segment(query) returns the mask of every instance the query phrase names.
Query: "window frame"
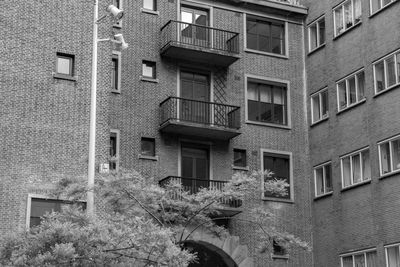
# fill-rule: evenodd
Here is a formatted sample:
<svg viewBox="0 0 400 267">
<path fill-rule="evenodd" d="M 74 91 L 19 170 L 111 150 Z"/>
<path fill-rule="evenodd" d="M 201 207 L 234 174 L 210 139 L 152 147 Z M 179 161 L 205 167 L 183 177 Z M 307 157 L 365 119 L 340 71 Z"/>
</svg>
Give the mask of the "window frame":
<svg viewBox="0 0 400 267">
<path fill-rule="evenodd" d="M 387 249 L 390 248 L 397 247 L 397 248 L 399 252 L 399 256 L 400 254 L 400 243 L 396 243 L 394 244 L 386 245 L 384 246 L 385 252 L 385 266 L 388 267 L 389 267 L 389 257 Z"/>
<path fill-rule="evenodd" d="M 338 113 L 351 108 L 365 101 L 366 101 L 365 92 L 365 72 L 364 68 L 362 68 L 358 70 L 337 81 L 336 85 L 337 107 Z M 341 108 L 339 83 L 345 82 L 346 105 L 345 107 Z M 350 91 L 349 80 L 352 79 L 353 77 L 355 80 L 355 82 L 356 102 L 352 103 L 350 103 Z M 361 73 L 363 73 L 364 79 L 364 86 L 363 90 L 364 94 L 363 94 L 362 98 L 360 98 L 359 93 L 359 83 L 358 78 Z"/>
<path fill-rule="evenodd" d="M 318 165 L 313 168 L 314 178 L 314 194 L 316 198 L 321 197 L 327 195 L 329 195 L 333 193 L 333 189 L 332 170 L 332 163 L 333 162 L 329 161 Z M 318 194 L 316 193 L 318 192 L 317 185 L 317 169 L 319 169 L 322 168 L 323 172 L 323 178 L 322 176 L 324 187 L 324 193 Z M 327 191 L 326 184 L 326 166 L 330 165 L 330 172 L 331 186 L 331 190 L 329 191 Z"/>
<path fill-rule="evenodd" d="M 372 16 L 378 13 L 382 10 L 388 7 L 396 2 L 398 0 L 391 0 L 391 2 L 385 5 L 383 5 L 383 0 L 378 0 L 379 1 L 381 6 L 380 8 L 374 11 L 372 9 L 372 2 L 373 0 L 371 0 L 369 1 L 370 7 L 370 16 Z M 377 1 L 377 0 L 376 0 L 374 1 Z"/>
<path fill-rule="evenodd" d="M 112 59 L 117 59 L 117 75 L 116 73 L 117 81 L 117 88 L 114 88 L 113 80 L 111 78 L 111 91 L 114 93 L 121 93 L 121 76 L 122 69 L 121 71 L 122 66 L 121 57 L 121 52 L 117 51 L 113 51 L 112 54 Z"/>
<path fill-rule="evenodd" d="M 316 50 L 322 47 L 326 44 L 326 29 L 325 14 L 324 14 L 313 21 L 307 26 L 308 36 L 308 45 L 309 53 L 311 53 Z M 311 27 L 314 25 L 316 25 L 316 35 L 317 45 L 315 48 L 311 48 Z M 323 20 L 325 24 L 325 35 L 324 42 L 320 44 L 320 22 Z"/>
<path fill-rule="evenodd" d="M 111 134 L 115 134 L 116 136 L 116 147 L 115 158 L 113 159 L 111 155 L 110 153 L 109 155 L 110 159 L 109 160 L 109 170 L 112 171 L 117 171 L 118 173 L 120 162 L 120 130 L 116 129 L 110 129 L 110 137 L 111 139 Z M 111 163 L 115 163 L 116 165 L 115 169 L 112 169 L 111 167 Z"/>
<path fill-rule="evenodd" d="M 76 80 L 75 75 L 75 56 L 76 55 L 58 52 L 56 54 L 56 64 L 55 68 L 54 77 L 57 78 L 72 80 Z M 61 58 L 69 60 L 70 64 L 69 69 L 69 74 L 62 73 L 58 72 L 58 70 L 59 64 L 58 59 Z"/>
<path fill-rule="evenodd" d="M 342 35 L 361 23 L 362 23 L 362 1 L 360 0 L 344 0 L 339 4 L 335 6 L 332 10 L 333 21 L 334 31 L 334 38 L 336 38 Z M 350 1 L 352 22 L 353 25 L 347 28 L 345 28 L 345 22 L 346 24 L 345 17 L 345 13 L 344 6 Z M 341 7 L 342 9 L 341 15 L 342 19 L 343 27 L 343 31 L 339 32 L 337 32 L 336 21 L 336 16 L 335 14 L 336 10 L 340 9 Z M 354 6 L 355 1 L 361 1 L 361 12 L 360 16 L 359 21 L 355 22 L 354 11 L 355 7 Z"/>
<path fill-rule="evenodd" d="M 400 168 L 398 169 L 393 170 L 393 141 L 399 141 L 400 143 L 400 135 L 397 135 L 379 142 L 378 143 L 378 147 L 379 167 L 379 171 L 380 177 L 384 177 L 392 175 L 400 172 Z M 384 144 L 386 144 L 389 143 L 390 163 L 390 171 L 386 173 L 383 173 L 382 166 L 382 157 L 381 146 Z"/>
<path fill-rule="evenodd" d="M 378 257 L 377 250 L 376 248 L 372 248 L 368 249 L 356 251 L 352 251 L 354 252 L 345 253 L 338 256 L 340 256 L 340 267 L 343 267 L 343 258 L 346 257 L 352 256 L 352 257 L 353 267 L 354 265 L 354 257 L 363 254 L 364 256 L 365 264 L 367 261 L 367 253 L 375 252 L 376 256 L 377 257 Z"/>
<path fill-rule="evenodd" d="M 142 3 L 142 9 L 147 11 L 156 12 L 157 12 L 157 0 L 143 0 Z M 152 9 L 146 8 L 145 6 L 145 2 L 149 2 L 147 1 L 152 1 L 153 7 Z"/>
<path fill-rule="evenodd" d="M 151 137 L 141 137 L 140 142 L 140 150 L 139 157 L 142 158 L 149 158 L 153 159 L 157 157 L 156 150 L 156 139 Z M 152 141 L 151 142 L 153 146 L 153 151 L 152 155 L 147 154 L 143 154 L 143 148 L 142 146 L 144 141 L 148 142 Z"/>
<path fill-rule="evenodd" d="M 260 151 L 260 162 L 261 170 L 264 170 L 264 154 L 277 155 L 282 155 L 282 158 L 288 158 L 289 160 L 289 187 L 290 193 L 289 198 L 270 197 L 266 197 L 265 195 L 264 186 L 264 177 L 261 178 L 261 198 L 262 200 L 279 202 L 286 202 L 293 203 L 295 199 L 293 180 L 293 157 L 292 152 L 267 149 L 261 148 Z"/>
<path fill-rule="evenodd" d="M 253 124 L 263 126 L 273 127 L 287 129 L 291 129 L 291 103 L 290 98 L 291 100 L 290 87 L 290 82 L 286 80 L 277 79 L 275 78 L 265 77 L 254 75 L 246 74 L 245 77 L 245 123 L 249 124 Z M 254 121 L 249 119 L 249 115 L 248 108 L 249 108 L 248 101 L 248 86 L 249 82 L 261 83 L 270 84 L 279 84 L 286 85 L 286 118 L 287 124 L 279 124 L 275 123 L 267 122 Z"/>
<path fill-rule="evenodd" d="M 365 180 L 363 166 L 364 168 L 363 162 L 362 153 L 368 150 L 369 160 L 370 176 L 372 176 L 372 171 L 371 164 L 371 155 L 370 151 L 369 146 L 368 146 L 352 152 L 351 152 L 340 157 L 341 178 L 342 188 L 343 189 L 351 188 L 358 185 L 366 183 L 372 180 L 372 177 L 366 178 Z M 352 160 L 354 156 L 359 156 L 360 158 L 360 173 L 361 181 L 359 182 L 354 182 L 353 171 L 353 160 Z M 344 175 L 343 160 L 347 158 L 349 158 L 350 164 L 350 185 L 345 186 L 344 179 Z"/>
<path fill-rule="evenodd" d="M 233 162 L 232 167 L 235 169 L 246 169 L 248 168 L 247 151 L 246 149 L 233 148 Z M 239 152 L 244 153 L 241 155 L 244 155 L 244 166 L 235 165 L 235 156 L 234 158 L 235 152 Z"/>
<path fill-rule="evenodd" d="M 400 49 L 398 49 L 394 51 L 377 60 L 372 63 L 373 69 L 374 90 L 375 96 L 388 91 L 400 85 L 400 62 L 397 61 L 400 60 Z M 395 78 L 396 82 L 392 85 L 388 86 L 388 76 L 387 71 L 388 73 L 387 66 L 387 59 L 391 58 L 392 56 L 394 59 L 394 68 Z M 384 87 L 381 91 L 377 91 L 377 83 L 376 76 L 377 78 L 376 71 L 376 66 L 381 63 L 383 63 L 383 71 Z"/>
<path fill-rule="evenodd" d="M 288 26 L 288 22 L 277 18 L 274 18 L 263 16 L 252 14 L 244 13 L 243 19 L 244 31 L 244 51 L 247 52 L 262 54 L 275 57 L 283 58 L 287 59 L 289 56 L 289 49 Z M 255 49 L 249 48 L 248 49 L 247 42 L 247 25 L 248 17 L 252 17 L 262 21 L 273 22 L 277 22 L 282 23 L 283 27 L 284 27 L 283 38 L 284 43 L 282 47 L 284 51 L 284 53 L 280 54 L 276 53 L 263 51 Z"/>
<path fill-rule="evenodd" d="M 325 87 L 310 95 L 311 107 L 311 119 L 312 125 L 329 118 L 329 94 L 328 87 Z M 320 114 L 319 115 L 320 118 L 317 120 L 315 120 L 314 115 L 314 97 L 318 97 Z M 322 98 L 322 94 L 325 93 L 327 94 L 327 112 L 324 116 L 324 114 L 322 114 L 322 102 L 323 104 Z"/>
<path fill-rule="evenodd" d="M 142 60 L 141 69 L 142 70 L 141 75 L 141 80 L 152 81 L 157 81 L 157 66 L 156 68 L 157 63 L 154 61 L 146 60 Z M 153 75 L 152 77 L 144 75 L 144 65 L 149 66 L 151 66 Z M 148 64 L 150 65 L 147 65 Z"/>
</svg>

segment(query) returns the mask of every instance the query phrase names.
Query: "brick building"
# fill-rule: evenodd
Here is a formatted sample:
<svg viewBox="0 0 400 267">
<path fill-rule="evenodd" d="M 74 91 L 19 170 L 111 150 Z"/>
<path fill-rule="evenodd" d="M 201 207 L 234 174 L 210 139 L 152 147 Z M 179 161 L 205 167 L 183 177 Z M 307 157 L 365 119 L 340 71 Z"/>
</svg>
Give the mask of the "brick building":
<svg viewBox="0 0 400 267">
<path fill-rule="evenodd" d="M 400 82 L 400 33 L 395 32 L 400 5 L 388 0 L 304 1 L 301 6 L 297 1 L 247 0 L 99 0 L 100 17 L 111 2 L 124 10 L 125 16 L 117 23 L 107 16 L 99 25 L 99 38 L 112 38 L 121 32 L 130 48 L 123 50 L 117 42 L 98 42 L 98 63 L 96 145 L 96 172 L 102 167 L 135 169 L 147 177 L 154 177 L 163 182 L 177 179 L 191 191 L 203 186 L 222 186 L 234 173 L 268 169 L 289 183 L 288 196 L 278 197 L 261 190 L 248 197 L 243 205 L 228 208 L 240 212 L 229 221 L 229 230 L 236 243 L 246 247 L 255 266 L 341 266 L 398 266 L 400 236 L 397 209 L 399 185 L 396 181 L 400 156 L 400 111 L 398 86 Z M 5 1 L 0 4 L 0 20 L 3 24 L 1 74 L 1 142 L 0 235 L 38 223 L 40 214 L 59 205 L 57 201 L 44 199 L 47 191 L 40 182 L 74 174 L 86 179 L 87 172 L 92 51 L 93 6 L 90 1 Z M 313 254 L 302 250 L 277 251 L 261 256 L 254 246 L 255 226 L 243 221 L 248 207 L 270 208 L 276 215 L 275 227 L 292 233 L 313 245 Z"/>
</svg>

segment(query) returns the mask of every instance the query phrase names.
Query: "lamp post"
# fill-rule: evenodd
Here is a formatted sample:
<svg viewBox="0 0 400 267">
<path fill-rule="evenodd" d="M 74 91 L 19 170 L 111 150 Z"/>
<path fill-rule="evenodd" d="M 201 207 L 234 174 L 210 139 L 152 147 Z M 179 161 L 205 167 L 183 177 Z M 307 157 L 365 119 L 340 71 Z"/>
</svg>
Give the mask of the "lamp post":
<svg viewBox="0 0 400 267">
<path fill-rule="evenodd" d="M 107 16 L 107 14 L 98 19 L 98 0 L 94 0 L 94 5 L 93 35 L 92 60 L 91 87 L 90 119 L 89 134 L 89 144 L 88 167 L 88 177 L 87 181 L 88 185 L 87 198 L 87 213 L 90 217 L 94 215 L 94 186 L 95 164 L 95 154 L 96 132 L 96 114 L 97 92 L 97 52 L 98 42 L 103 41 L 113 41 L 110 39 L 98 39 L 98 23 Z M 120 20 L 123 15 L 123 11 L 112 5 L 107 8 L 108 13 L 114 16 L 115 19 Z M 127 45 L 123 40 L 122 35 L 118 35 L 119 40 L 115 41 L 121 43 L 122 43 L 122 49 L 126 49 Z"/>
</svg>

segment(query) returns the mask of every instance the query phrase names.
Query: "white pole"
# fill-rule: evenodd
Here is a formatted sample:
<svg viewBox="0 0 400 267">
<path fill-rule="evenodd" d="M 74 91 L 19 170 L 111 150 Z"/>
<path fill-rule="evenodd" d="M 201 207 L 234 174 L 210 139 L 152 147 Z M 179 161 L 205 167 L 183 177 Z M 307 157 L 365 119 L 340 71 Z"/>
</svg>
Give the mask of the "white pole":
<svg viewBox="0 0 400 267">
<path fill-rule="evenodd" d="M 88 174 L 88 181 L 87 204 L 87 213 L 90 217 L 94 215 L 94 194 L 93 189 L 94 185 L 95 163 L 95 150 L 96 128 L 96 108 L 97 86 L 97 47 L 98 27 L 97 23 L 98 13 L 98 0 L 94 0 L 94 10 L 93 33 L 93 38 L 92 61 L 92 66 L 91 89 L 90 119 L 89 144 Z"/>
</svg>

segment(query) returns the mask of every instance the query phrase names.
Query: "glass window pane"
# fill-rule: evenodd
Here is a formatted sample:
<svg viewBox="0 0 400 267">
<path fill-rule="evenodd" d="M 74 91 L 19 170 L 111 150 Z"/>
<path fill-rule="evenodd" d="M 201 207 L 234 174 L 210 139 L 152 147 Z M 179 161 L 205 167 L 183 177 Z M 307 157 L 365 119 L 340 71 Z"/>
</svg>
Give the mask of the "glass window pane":
<svg viewBox="0 0 400 267">
<path fill-rule="evenodd" d="M 362 160 L 363 176 L 363 180 L 370 180 L 371 178 L 371 169 L 370 165 L 369 150 L 365 150 L 367 151 L 363 151 L 361 155 L 362 155 Z"/>
<path fill-rule="evenodd" d="M 347 1 L 347 3 L 343 5 L 344 10 L 344 14 L 345 28 L 347 29 L 353 26 L 353 21 L 352 8 L 351 1 Z"/>
<path fill-rule="evenodd" d="M 343 183 L 344 183 L 343 187 L 346 187 L 352 184 L 351 181 L 350 164 L 350 157 L 348 157 L 343 159 L 342 160 L 342 169 Z"/>
<path fill-rule="evenodd" d="M 142 69 L 142 75 L 145 77 L 155 78 L 155 64 L 152 62 L 143 62 Z"/>
<path fill-rule="evenodd" d="M 242 167 L 246 167 L 247 165 L 246 154 L 246 150 L 242 150 L 234 149 L 234 166 Z"/>
<path fill-rule="evenodd" d="M 313 122 L 315 122 L 321 119 L 320 114 L 321 114 L 320 109 L 320 102 L 319 93 L 311 98 L 312 106 L 312 118 Z"/>
<path fill-rule="evenodd" d="M 378 63 L 374 65 L 375 75 L 375 80 L 376 92 L 379 92 L 385 89 L 386 88 L 384 76 L 384 65 L 383 61 Z"/>
<path fill-rule="evenodd" d="M 309 39 L 310 45 L 310 50 L 312 50 L 318 47 L 317 38 L 317 23 L 314 23 L 309 29 L 309 35 L 310 41 Z"/>
<path fill-rule="evenodd" d="M 272 114 L 273 112 L 272 107 L 273 109 L 273 105 L 269 103 L 264 103 L 260 102 L 259 104 L 260 110 L 260 116 L 259 121 L 260 121 L 264 122 L 269 123 L 273 122 L 273 117 L 272 119 L 273 114 Z"/>
<path fill-rule="evenodd" d="M 356 89 L 355 78 L 354 76 L 348 79 L 348 81 L 349 98 L 350 105 L 355 103 L 357 102 L 356 93 Z"/>
<path fill-rule="evenodd" d="M 377 252 L 375 251 L 371 251 L 373 252 L 368 252 L 366 253 L 366 257 L 367 267 L 379 267 L 377 263 Z"/>
<path fill-rule="evenodd" d="M 141 143 L 141 155 L 151 156 L 155 156 L 155 140 L 150 138 L 142 138 Z"/>
<path fill-rule="evenodd" d="M 393 170 L 399 170 L 400 168 L 400 139 L 392 141 L 392 157 L 393 163 L 392 161 Z"/>
<path fill-rule="evenodd" d="M 155 0 L 143 0 L 143 8 L 150 10 L 155 10 Z"/>
<path fill-rule="evenodd" d="M 258 93 L 257 84 L 255 83 L 250 82 L 248 83 L 247 92 L 247 98 L 250 100 L 256 100 L 257 102 L 258 98 Z"/>
<path fill-rule="evenodd" d="M 284 44 L 283 40 L 285 39 L 273 38 L 272 39 L 271 47 L 272 53 L 283 54 L 284 54 Z"/>
<path fill-rule="evenodd" d="M 361 0 L 354 0 L 354 22 L 355 24 L 360 21 L 361 21 L 362 9 Z"/>
<path fill-rule="evenodd" d="M 371 0 L 371 13 L 374 13 L 381 8 L 381 0 Z"/>
<path fill-rule="evenodd" d="M 332 185 L 331 170 L 331 165 L 329 164 L 324 166 L 325 168 L 325 192 L 331 192 L 333 189 Z"/>
<path fill-rule="evenodd" d="M 328 96 L 328 92 L 327 90 L 321 93 L 321 112 L 322 118 L 326 117 L 328 114 L 329 107 Z"/>
<path fill-rule="evenodd" d="M 248 120 L 255 121 L 259 121 L 261 120 L 259 112 L 259 102 L 257 101 L 252 100 L 248 100 Z"/>
<path fill-rule="evenodd" d="M 115 133 L 110 133 L 110 156 L 112 157 L 116 156 L 117 150 L 117 134 Z"/>
<path fill-rule="evenodd" d="M 72 75 L 71 70 L 72 59 L 63 57 L 58 57 L 57 60 L 57 73 L 68 75 Z"/>
<path fill-rule="evenodd" d="M 357 101 L 359 101 L 363 99 L 364 97 L 365 80 L 365 77 L 364 72 L 361 72 L 357 74 L 357 81 L 358 89 L 357 87 L 358 93 L 358 97 Z"/>
<path fill-rule="evenodd" d="M 271 90 L 272 92 L 272 87 L 271 85 L 259 84 L 258 83 L 258 87 L 260 91 L 260 101 L 266 103 L 272 103 L 272 97 Z"/>
<path fill-rule="evenodd" d="M 394 0 L 383 0 L 383 6 L 385 6 Z"/>
<path fill-rule="evenodd" d="M 395 65 L 395 61 L 394 56 L 391 56 L 391 57 L 385 60 L 386 66 L 387 88 L 388 87 L 389 87 L 395 84 L 396 84 L 396 78 Z"/>
<path fill-rule="evenodd" d="M 389 142 L 388 142 L 381 145 L 380 146 L 381 166 L 381 174 L 383 174 L 391 172 L 390 161 L 391 161 L 390 156 Z"/>
<path fill-rule="evenodd" d="M 315 169 L 315 174 L 316 190 L 316 194 L 317 196 L 325 193 L 324 189 L 325 185 L 324 186 L 323 171 L 323 167 L 322 167 Z"/>
<path fill-rule="evenodd" d="M 347 82 L 343 81 L 338 84 L 339 103 L 339 110 L 347 107 L 347 102 L 346 87 L 346 83 Z"/>
<path fill-rule="evenodd" d="M 362 181 L 361 176 L 361 168 L 360 155 L 358 154 L 353 156 L 352 157 L 352 173 L 353 181 L 354 183 L 358 183 Z"/>
<path fill-rule="evenodd" d="M 398 267 L 400 266 L 400 262 L 399 247 L 397 246 L 394 247 L 386 248 L 387 254 L 387 263 L 388 267 Z"/>
<path fill-rule="evenodd" d="M 400 54 L 399 52 L 396 56 L 397 68 L 397 83 L 400 83 Z"/>
<path fill-rule="evenodd" d="M 336 25 L 335 31 L 335 35 L 337 35 L 343 32 L 344 31 L 343 24 L 343 14 L 342 7 L 338 8 L 334 11 L 335 26 Z"/>
<path fill-rule="evenodd" d="M 346 256 L 348 257 L 343 257 L 342 259 L 343 267 L 353 267 L 353 260 L 352 256 Z"/>
<path fill-rule="evenodd" d="M 325 20 L 323 17 L 323 19 L 319 21 L 319 44 L 317 45 L 321 45 L 325 43 Z"/>
<path fill-rule="evenodd" d="M 365 254 L 361 254 L 357 255 L 354 255 L 354 267 L 366 267 L 365 262 Z"/>
</svg>

